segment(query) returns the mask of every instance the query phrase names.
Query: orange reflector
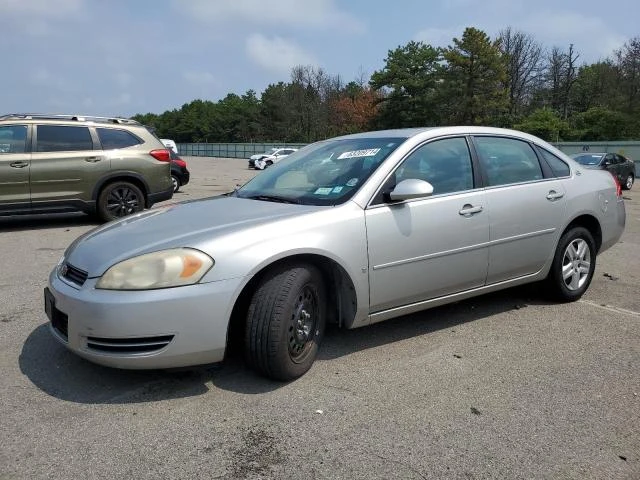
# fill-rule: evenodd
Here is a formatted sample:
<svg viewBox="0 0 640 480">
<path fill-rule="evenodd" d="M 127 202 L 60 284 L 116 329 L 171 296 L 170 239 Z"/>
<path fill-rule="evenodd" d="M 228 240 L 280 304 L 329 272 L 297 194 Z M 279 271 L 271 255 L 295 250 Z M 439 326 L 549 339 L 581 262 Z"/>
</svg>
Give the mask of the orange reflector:
<svg viewBox="0 0 640 480">
<path fill-rule="evenodd" d="M 180 275 L 181 278 L 187 278 L 191 276 L 200 269 L 202 265 L 202 261 L 196 257 L 192 256 L 184 256 L 183 259 L 183 269 Z"/>
</svg>

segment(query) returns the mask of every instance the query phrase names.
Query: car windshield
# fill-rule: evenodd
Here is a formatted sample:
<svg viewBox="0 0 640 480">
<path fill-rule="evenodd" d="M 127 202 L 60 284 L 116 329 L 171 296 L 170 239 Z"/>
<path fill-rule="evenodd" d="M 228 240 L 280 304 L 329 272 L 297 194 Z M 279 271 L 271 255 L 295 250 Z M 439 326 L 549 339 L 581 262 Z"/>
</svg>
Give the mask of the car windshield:
<svg viewBox="0 0 640 480">
<path fill-rule="evenodd" d="M 281 150 L 278 148 L 272 148 L 263 153 L 270 155 L 273 155 L 275 153 L 279 150 Z"/>
<path fill-rule="evenodd" d="M 368 138 L 343 138 L 319 142 L 300 149 L 256 176 L 233 194 L 239 197 L 279 202 L 313 205 L 335 205 L 343 203 L 352 197 L 378 166 L 406 139 L 402 138 L 387 138 L 372 137 Z"/>
<path fill-rule="evenodd" d="M 586 166 L 591 165 L 598 165 L 603 157 L 603 154 L 578 154 L 573 156 L 573 159 L 579 163 Z"/>
</svg>

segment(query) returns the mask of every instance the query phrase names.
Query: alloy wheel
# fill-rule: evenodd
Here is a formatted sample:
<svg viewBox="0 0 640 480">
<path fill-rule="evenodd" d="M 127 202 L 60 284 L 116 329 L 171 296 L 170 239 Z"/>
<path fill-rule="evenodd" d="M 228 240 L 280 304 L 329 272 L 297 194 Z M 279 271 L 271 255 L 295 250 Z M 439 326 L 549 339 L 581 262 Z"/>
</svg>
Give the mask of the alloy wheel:
<svg viewBox="0 0 640 480">
<path fill-rule="evenodd" d="M 586 241 L 581 238 L 577 238 L 569 243 L 564 253 L 562 267 L 562 276 L 566 286 L 571 291 L 575 291 L 581 288 L 585 283 L 589 277 L 591 265 L 591 255 L 589 247 Z"/>
</svg>

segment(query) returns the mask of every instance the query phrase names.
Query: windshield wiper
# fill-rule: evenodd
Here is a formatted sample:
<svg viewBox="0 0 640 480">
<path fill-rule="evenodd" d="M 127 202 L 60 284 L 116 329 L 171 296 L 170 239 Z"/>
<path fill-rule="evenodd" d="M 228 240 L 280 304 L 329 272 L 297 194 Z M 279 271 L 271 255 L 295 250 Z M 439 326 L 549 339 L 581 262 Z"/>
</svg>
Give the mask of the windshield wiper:
<svg viewBox="0 0 640 480">
<path fill-rule="evenodd" d="M 300 201 L 291 198 L 283 197 L 272 195 L 251 195 L 253 196 L 241 197 L 243 198 L 266 201 L 281 203 L 296 204 L 300 204 Z"/>
</svg>

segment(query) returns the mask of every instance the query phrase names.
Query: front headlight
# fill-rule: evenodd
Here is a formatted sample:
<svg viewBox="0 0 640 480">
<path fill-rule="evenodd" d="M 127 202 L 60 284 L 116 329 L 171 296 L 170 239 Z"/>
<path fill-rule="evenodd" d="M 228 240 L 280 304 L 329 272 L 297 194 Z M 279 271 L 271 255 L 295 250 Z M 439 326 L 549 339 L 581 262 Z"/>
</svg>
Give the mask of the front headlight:
<svg viewBox="0 0 640 480">
<path fill-rule="evenodd" d="M 214 260 L 204 253 L 198 250 L 186 248 L 178 248 L 146 254 L 123 261 L 109 268 L 102 276 L 96 284 L 96 289 L 121 290 L 146 290 L 190 285 L 198 282 L 214 264 Z"/>
</svg>

